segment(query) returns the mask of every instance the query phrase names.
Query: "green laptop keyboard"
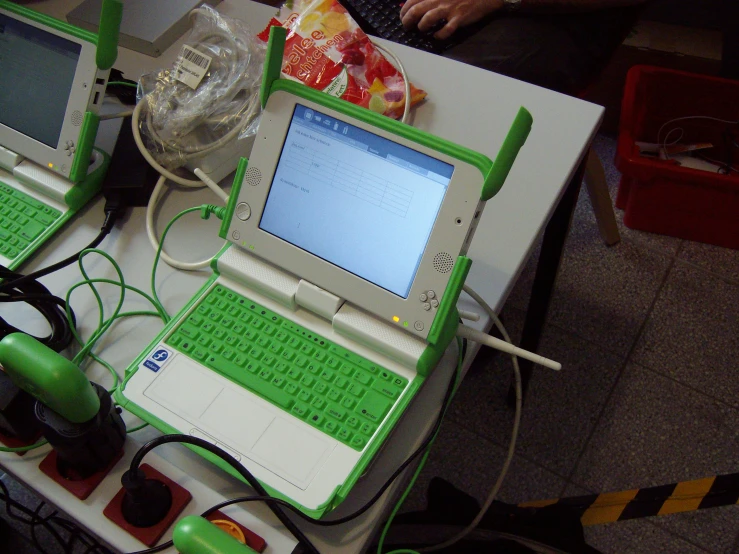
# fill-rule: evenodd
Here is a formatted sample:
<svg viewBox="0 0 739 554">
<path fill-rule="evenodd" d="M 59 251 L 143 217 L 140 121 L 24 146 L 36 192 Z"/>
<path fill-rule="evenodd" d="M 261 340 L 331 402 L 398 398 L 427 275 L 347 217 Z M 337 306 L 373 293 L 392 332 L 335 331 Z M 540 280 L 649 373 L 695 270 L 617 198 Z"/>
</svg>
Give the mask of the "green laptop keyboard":
<svg viewBox="0 0 739 554">
<path fill-rule="evenodd" d="M 314 427 L 356 450 L 362 449 L 404 390 L 409 381 L 289 321 L 225 287 L 219 285 L 211 289 L 187 318 L 183 320 L 165 342 L 169 345 Z"/>
<path fill-rule="evenodd" d="M 61 212 L 50 207 L 35 199 L 0 182 L 0 254 L 12 261 L 23 252 L 31 242 L 37 238 L 42 232 L 61 216 Z"/>
</svg>

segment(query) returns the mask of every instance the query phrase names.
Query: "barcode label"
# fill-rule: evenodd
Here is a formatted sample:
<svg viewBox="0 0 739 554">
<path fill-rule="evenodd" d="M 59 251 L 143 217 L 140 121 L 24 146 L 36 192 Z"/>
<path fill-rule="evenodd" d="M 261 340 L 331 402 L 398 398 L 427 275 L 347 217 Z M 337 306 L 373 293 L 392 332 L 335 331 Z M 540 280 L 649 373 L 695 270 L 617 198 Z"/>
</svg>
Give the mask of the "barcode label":
<svg viewBox="0 0 739 554">
<path fill-rule="evenodd" d="M 196 89 L 207 72 L 211 62 L 212 58 L 184 44 L 175 67 L 175 78 L 187 85 L 194 90 Z"/>
</svg>

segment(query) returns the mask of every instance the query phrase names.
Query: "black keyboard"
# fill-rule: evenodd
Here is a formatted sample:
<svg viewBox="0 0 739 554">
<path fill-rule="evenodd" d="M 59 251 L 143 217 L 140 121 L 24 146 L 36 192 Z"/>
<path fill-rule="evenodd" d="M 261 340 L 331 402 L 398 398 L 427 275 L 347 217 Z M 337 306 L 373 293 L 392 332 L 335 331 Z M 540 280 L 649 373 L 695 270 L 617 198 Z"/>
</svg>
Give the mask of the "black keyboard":
<svg viewBox="0 0 739 554">
<path fill-rule="evenodd" d="M 403 27 L 400 18 L 400 11 L 403 4 L 402 0 L 340 0 L 342 4 L 365 33 L 429 52 L 440 54 L 459 41 L 457 40 L 441 41 L 434 38 L 432 33 L 423 33 L 417 29 L 407 30 Z M 457 39 L 458 30 L 453 38 Z"/>
</svg>

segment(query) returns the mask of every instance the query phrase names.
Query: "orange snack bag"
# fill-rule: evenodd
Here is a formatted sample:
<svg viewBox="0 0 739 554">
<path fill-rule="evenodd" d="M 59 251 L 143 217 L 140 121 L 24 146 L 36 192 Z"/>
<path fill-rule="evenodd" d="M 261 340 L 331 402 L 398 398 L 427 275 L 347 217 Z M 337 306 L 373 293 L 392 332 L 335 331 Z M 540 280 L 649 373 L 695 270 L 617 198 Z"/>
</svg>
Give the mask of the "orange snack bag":
<svg viewBox="0 0 739 554">
<path fill-rule="evenodd" d="M 401 74 L 375 47 L 367 36 L 346 11 L 336 0 L 299 0 L 294 3 L 288 1 L 280 10 L 279 19 L 273 18 L 264 31 L 257 36 L 267 42 L 270 26 L 279 25 L 288 29 L 283 62 L 282 73 L 285 77 L 297 80 L 311 87 L 396 119 L 402 116 L 405 105 L 405 86 Z M 426 92 L 411 85 L 411 106 L 426 98 Z"/>
</svg>

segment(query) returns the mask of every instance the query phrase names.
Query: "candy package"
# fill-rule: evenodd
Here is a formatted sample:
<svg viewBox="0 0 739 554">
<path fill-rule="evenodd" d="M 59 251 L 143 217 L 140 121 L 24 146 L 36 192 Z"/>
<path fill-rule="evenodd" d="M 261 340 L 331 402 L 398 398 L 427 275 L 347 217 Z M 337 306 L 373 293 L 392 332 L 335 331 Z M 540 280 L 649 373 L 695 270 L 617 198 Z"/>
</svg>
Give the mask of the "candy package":
<svg viewBox="0 0 739 554">
<path fill-rule="evenodd" d="M 267 42 L 270 28 L 276 24 L 288 29 L 282 69 L 283 76 L 297 80 L 311 87 L 393 118 L 401 118 L 405 105 L 405 85 L 401 74 L 372 43 L 339 2 L 335 0 L 288 0 L 276 18 L 272 19 L 259 38 Z M 411 106 L 426 98 L 426 92 L 411 85 Z"/>
</svg>

